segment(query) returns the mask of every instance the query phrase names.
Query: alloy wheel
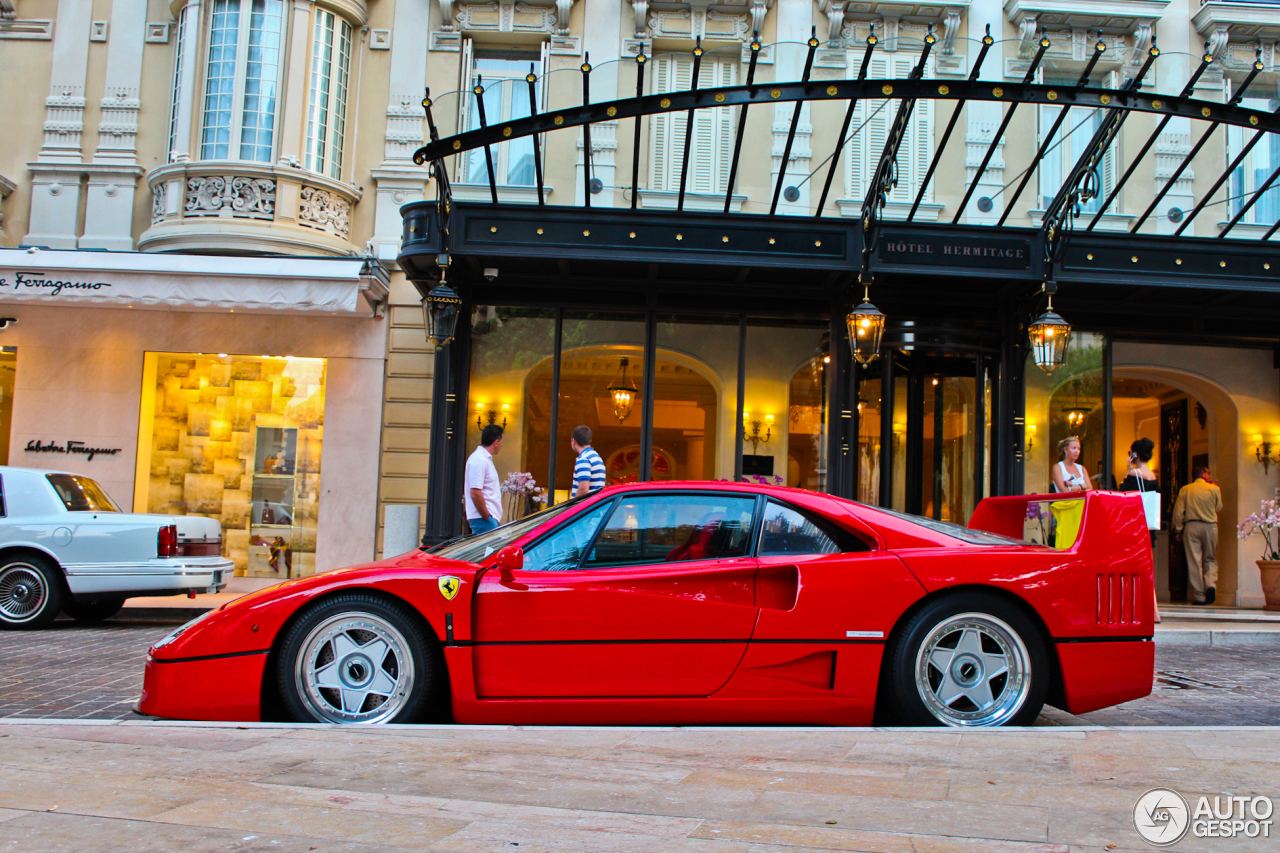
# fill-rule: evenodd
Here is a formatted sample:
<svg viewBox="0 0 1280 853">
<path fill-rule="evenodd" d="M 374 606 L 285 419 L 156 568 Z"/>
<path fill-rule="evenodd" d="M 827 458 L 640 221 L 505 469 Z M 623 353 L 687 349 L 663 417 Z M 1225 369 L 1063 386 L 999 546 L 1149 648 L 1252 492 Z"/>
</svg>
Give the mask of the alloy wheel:
<svg viewBox="0 0 1280 853">
<path fill-rule="evenodd" d="M 370 613 L 341 613 L 329 618 L 312 630 L 304 640 L 294 668 L 298 693 L 313 713 L 322 721 L 338 723 L 380 723 L 394 718 L 410 698 L 415 679 L 414 664 L 409 644 L 401 632 L 389 622 Z"/>
<path fill-rule="evenodd" d="M 1025 703 L 1031 688 L 1030 657 L 1020 635 L 1004 621 L 984 613 L 961 613 L 941 621 L 930 630 L 915 656 L 915 685 L 928 711 L 940 722 L 953 727 L 984 727 L 1001 725 L 1016 715 Z"/>
</svg>

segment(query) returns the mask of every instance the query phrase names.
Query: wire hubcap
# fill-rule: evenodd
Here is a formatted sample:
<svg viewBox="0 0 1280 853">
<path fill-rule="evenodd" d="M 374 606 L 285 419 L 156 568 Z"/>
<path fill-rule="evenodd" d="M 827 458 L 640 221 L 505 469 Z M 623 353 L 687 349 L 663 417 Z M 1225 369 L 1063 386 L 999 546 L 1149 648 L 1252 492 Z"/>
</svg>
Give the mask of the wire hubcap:
<svg viewBox="0 0 1280 853">
<path fill-rule="evenodd" d="M 47 591 L 43 577 L 34 567 L 24 563 L 9 565 L 0 571 L 0 616 L 9 621 L 26 621 L 36 615 L 43 609 L 47 596 Z"/>
</svg>

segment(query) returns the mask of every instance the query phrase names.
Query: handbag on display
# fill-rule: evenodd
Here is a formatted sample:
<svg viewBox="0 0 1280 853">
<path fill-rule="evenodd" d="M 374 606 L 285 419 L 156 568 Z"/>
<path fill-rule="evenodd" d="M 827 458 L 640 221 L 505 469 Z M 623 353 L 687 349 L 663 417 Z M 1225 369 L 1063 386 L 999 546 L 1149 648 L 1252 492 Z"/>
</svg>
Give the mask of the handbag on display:
<svg viewBox="0 0 1280 853">
<path fill-rule="evenodd" d="M 1148 490 L 1144 488 L 1144 483 L 1149 482 L 1144 478 L 1135 474 L 1147 523 L 1148 530 L 1159 530 L 1161 526 L 1161 495 L 1158 487 Z"/>
</svg>

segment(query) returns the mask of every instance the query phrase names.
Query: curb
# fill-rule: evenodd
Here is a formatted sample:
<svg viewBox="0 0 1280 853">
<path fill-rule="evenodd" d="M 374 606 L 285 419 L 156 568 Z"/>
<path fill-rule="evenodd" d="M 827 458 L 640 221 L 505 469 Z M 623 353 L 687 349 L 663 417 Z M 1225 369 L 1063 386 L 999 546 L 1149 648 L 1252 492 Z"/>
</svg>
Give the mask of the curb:
<svg viewBox="0 0 1280 853">
<path fill-rule="evenodd" d="M 108 620 L 104 624 L 140 622 L 170 623 L 183 624 L 215 608 L 198 606 L 178 607 L 126 607 Z"/>
<path fill-rule="evenodd" d="M 1161 645 L 1237 646 L 1252 645 L 1280 645 L 1280 631 L 1268 631 L 1241 629 L 1230 629 L 1216 630 L 1169 628 L 1157 627 L 1154 636 L 1154 643 Z"/>
</svg>

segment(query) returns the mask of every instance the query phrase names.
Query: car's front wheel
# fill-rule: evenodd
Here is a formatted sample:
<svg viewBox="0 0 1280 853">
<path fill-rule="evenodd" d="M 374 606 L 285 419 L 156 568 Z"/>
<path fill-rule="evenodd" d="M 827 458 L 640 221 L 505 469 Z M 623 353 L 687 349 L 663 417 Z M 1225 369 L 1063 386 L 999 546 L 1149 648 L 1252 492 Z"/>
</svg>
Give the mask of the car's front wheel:
<svg viewBox="0 0 1280 853">
<path fill-rule="evenodd" d="M 63 595 L 57 568 L 47 560 L 33 555 L 24 555 L 0 560 L 0 630 L 37 630 L 47 627 L 61 611 Z"/>
<path fill-rule="evenodd" d="M 67 615 L 78 621 L 92 624 L 101 622 L 117 614 L 123 607 L 125 599 L 119 598 L 88 601 L 69 601 L 63 607 L 63 612 Z"/>
<path fill-rule="evenodd" d="M 310 606 L 288 631 L 279 650 L 277 675 L 280 693 L 290 717 L 297 722 L 346 723 L 412 723 L 424 719 L 438 683 L 437 643 L 419 617 L 403 604 L 365 593 L 344 593 Z"/>
<path fill-rule="evenodd" d="M 994 597 L 965 593 L 941 597 L 914 615 L 903 628 L 889 654 L 889 685 L 891 693 L 891 716 L 910 725 L 944 725 L 956 727 L 989 727 L 1005 725 L 1030 725 L 1038 717 L 1047 696 L 1050 674 L 1049 660 L 1038 630 L 1028 617 L 1016 607 Z"/>
</svg>

